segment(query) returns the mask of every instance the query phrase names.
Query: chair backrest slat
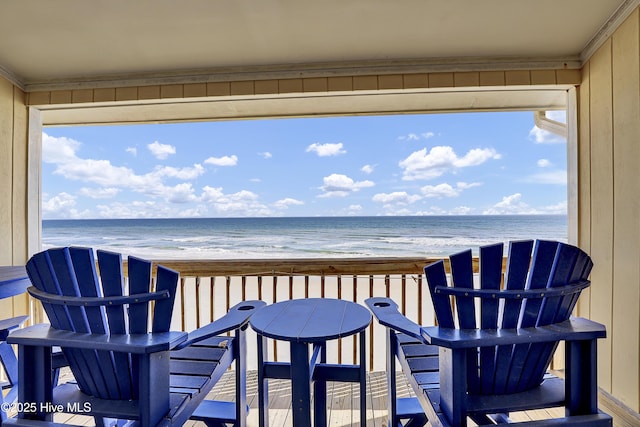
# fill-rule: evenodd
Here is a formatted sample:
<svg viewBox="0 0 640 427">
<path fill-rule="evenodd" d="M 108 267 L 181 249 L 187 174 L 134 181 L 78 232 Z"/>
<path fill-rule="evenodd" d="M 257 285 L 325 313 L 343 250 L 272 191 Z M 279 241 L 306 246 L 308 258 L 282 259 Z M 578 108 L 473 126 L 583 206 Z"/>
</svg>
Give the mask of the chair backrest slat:
<svg viewBox="0 0 640 427">
<path fill-rule="evenodd" d="M 493 245 L 480 247 L 479 272 L 481 288 L 499 291 L 501 286 L 504 245 L 501 243 Z M 496 347 L 485 347 L 480 349 L 480 365 L 484 368 L 480 372 L 480 386 L 483 393 L 490 393 L 493 387 L 495 380 Z M 498 321 L 499 299 L 488 299 L 484 298 L 480 301 L 481 321 L 481 328 L 486 329 L 497 329 L 498 325 Z"/>
<path fill-rule="evenodd" d="M 80 295 L 94 297 L 102 296 L 100 290 L 100 286 L 95 266 L 95 260 L 93 250 L 89 248 L 70 247 L 69 251 L 74 268 Z M 104 309 L 100 307 L 86 307 L 85 310 L 87 317 L 90 332 L 102 334 L 106 332 L 106 327 Z M 86 265 L 88 268 L 81 268 L 82 265 Z"/>
<path fill-rule="evenodd" d="M 450 297 L 446 295 L 437 293 L 436 290 L 437 287 L 447 287 L 447 279 L 444 261 L 440 260 L 425 267 L 424 270 L 435 312 L 438 325 L 445 328 L 454 328 L 455 325 L 453 317 Z"/>
<path fill-rule="evenodd" d="M 171 317 L 170 315 L 173 311 L 177 286 L 179 275 L 179 273 L 163 266 L 158 266 L 157 271 L 157 276 L 156 291 L 168 290 L 170 297 L 168 298 L 157 301 L 155 305 L 152 328 L 154 332 L 165 332 L 169 331 L 171 322 Z"/>
<path fill-rule="evenodd" d="M 524 290 L 526 284 L 531 257 L 531 253 L 533 246 L 533 240 L 511 242 L 509 246 L 509 250 L 505 275 L 505 289 L 510 290 Z M 507 329 L 516 327 L 520 316 L 522 301 L 518 299 L 510 299 L 505 301 L 505 306 L 503 312 L 502 327 Z"/>
<path fill-rule="evenodd" d="M 146 293 L 151 291 L 151 287 L 152 265 L 149 261 L 130 256 L 128 260 L 129 294 L 139 294 Z M 145 302 L 137 304 L 133 303 L 129 305 L 129 317 L 130 333 L 135 334 L 145 333 L 148 331 L 149 307 L 148 303 Z"/>
<path fill-rule="evenodd" d="M 450 258 L 452 281 L 455 287 L 473 289 L 473 262 L 471 249 L 452 255 Z M 461 329 L 472 329 L 476 328 L 476 315 L 475 306 L 473 300 L 469 298 L 456 298 L 457 317 Z"/>
<path fill-rule="evenodd" d="M 102 285 L 102 291 L 104 296 L 120 296 L 124 295 L 124 276 L 122 268 L 122 260 L 120 254 L 97 250 L 98 263 Z M 109 328 L 111 334 L 124 334 L 128 332 L 126 321 L 125 306 L 106 306 L 107 317 L 107 321 Z"/>
</svg>

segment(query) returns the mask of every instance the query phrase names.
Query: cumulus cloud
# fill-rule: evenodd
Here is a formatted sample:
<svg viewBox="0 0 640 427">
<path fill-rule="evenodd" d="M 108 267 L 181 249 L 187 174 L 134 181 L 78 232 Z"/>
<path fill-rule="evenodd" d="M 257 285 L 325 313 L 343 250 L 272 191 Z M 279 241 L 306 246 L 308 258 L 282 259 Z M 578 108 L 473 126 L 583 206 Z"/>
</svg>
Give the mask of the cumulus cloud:
<svg viewBox="0 0 640 427">
<path fill-rule="evenodd" d="M 397 140 L 408 141 L 414 141 L 423 140 L 431 138 L 435 136 L 435 132 L 430 132 L 416 133 L 410 133 L 406 135 L 399 136 Z"/>
<path fill-rule="evenodd" d="M 81 144 L 79 141 L 64 137 L 53 137 L 43 132 L 42 141 L 42 160 L 46 163 L 64 163 L 76 159 L 76 151 L 80 148 Z"/>
<path fill-rule="evenodd" d="M 200 200 L 208 206 L 212 208 L 217 214 L 224 216 L 268 216 L 273 213 L 268 207 L 259 201 L 258 195 L 250 191 L 244 190 L 231 194 L 225 194 L 222 187 L 218 187 L 204 186 Z"/>
<path fill-rule="evenodd" d="M 191 167 L 178 168 L 167 166 L 158 167 L 151 173 L 159 177 L 167 177 L 188 180 L 194 179 L 203 174 L 206 170 L 199 164 L 195 164 Z"/>
<path fill-rule="evenodd" d="M 368 180 L 356 182 L 351 178 L 343 174 L 335 174 L 335 173 L 323 178 L 323 184 L 320 188 L 324 193 L 318 197 L 345 197 L 354 192 L 356 192 L 363 188 L 375 186 L 373 182 Z"/>
<path fill-rule="evenodd" d="M 272 154 L 269 152 L 262 152 L 257 154 L 259 155 L 265 159 L 269 159 L 272 158 Z"/>
<path fill-rule="evenodd" d="M 84 187 L 79 190 L 80 195 L 88 197 L 95 199 L 106 199 L 115 197 L 121 190 L 120 189 L 111 187 L 107 188 L 88 188 Z"/>
<path fill-rule="evenodd" d="M 211 164 L 217 166 L 233 166 L 237 165 L 238 161 L 238 157 L 235 155 L 230 155 L 232 156 L 215 157 L 211 157 L 207 158 L 204 162 L 206 164 Z"/>
<path fill-rule="evenodd" d="M 370 165 L 366 164 L 368 165 L 364 165 L 361 169 L 362 172 L 366 174 L 371 174 L 374 170 L 374 166 Z"/>
<path fill-rule="evenodd" d="M 421 191 L 425 198 L 435 198 L 454 197 L 458 197 L 462 192 L 464 190 L 482 185 L 479 183 L 472 183 L 458 182 L 455 187 L 450 185 L 451 184 L 444 183 L 433 186 L 429 185 L 422 187 Z"/>
<path fill-rule="evenodd" d="M 488 148 L 478 148 L 468 151 L 464 156 L 460 157 L 456 154 L 452 147 L 448 146 L 434 146 L 428 153 L 426 148 L 414 152 L 405 159 L 399 162 L 399 166 L 403 169 L 403 180 L 426 180 L 438 177 L 450 171 L 462 168 L 480 165 L 489 160 L 494 159 L 500 159 L 501 155 L 494 149 Z"/>
<path fill-rule="evenodd" d="M 286 198 L 279 200 L 274 203 L 274 206 L 279 209 L 286 209 L 290 207 L 290 206 L 299 205 L 304 205 L 304 202 L 293 198 Z"/>
<path fill-rule="evenodd" d="M 76 207 L 76 197 L 65 192 L 63 192 L 51 197 L 44 195 L 42 205 L 42 213 L 44 218 L 71 219 L 76 219 L 81 218 L 87 213 L 78 211 Z"/>
<path fill-rule="evenodd" d="M 125 150 L 125 152 L 132 154 L 133 156 L 137 156 L 137 148 L 133 147 L 127 147 Z"/>
<path fill-rule="evenodd" d="M 522 193 L 514 193 L 514 194 L 502 197 L 502 200 L 483 212 L 485 214 L 493 215 L 512 214 L 533 214 L 537 212 L 532 208 L 529 205 L 522 201 Z"/>
<path fill-rule="evenodd" d="M 147 145 L 147 147 L 154 157 L 161 160 L 167 159 L 169 155 L 177 153 L 175 147 L 167 144 L 162 144 L 155 140 L 153 143 Z"/>
<path fill-rule="evenodd" d="M 552 163 L 547 159 L 539 159 L 537 162 L 538 167 L 545 168 L 552 166 Z"/>
<path fill-rule="evenodd" d="M 127 189 L 154 197 L 163 196 L 170 200 L 180 200 L 184 198 L 175 195 L 184 191 L 185 186 L 177 187 L 165 186 L 164 178 L 172 178 L 184 180 L 191 180 L 204 173 L 204 169 L 199 163 L 191 167 L 179 168 L 166 166 L 158 167 L 146 174 L 139 174 L 127 167 L 113 165 L 109 160 L 84 159 L 77 156 L 76 152 L 80 147 L 80 142 L 63 137 L 57 138 L 43 134 L 43 158 L 49 163 L 55 164 L 56 168 L 53 173 L 67 179 L 94 184 L 104 188 L 90 191 L 109 195 L 118 189 Z M 85 191 L 84 195 L 88 195 Z"/>
<path fill-rule="evenodd" d="M 315 152 L 319 157 L 335 156 L 347 153 L 343 148 L 343 143 L 327 143 L 323 144 L 313 143 L 307 147 L 306 152 Z"/>
<path fill-rule="evenodd" d="M 404 191 L 397 191 L 399 192 L 385 193 L 379 193 L 373 196 L 372 200 L 377 203 L 390 204 L 398 204 L 405 205 L 414 203 L 422 198 L 418 195 L 411 195 Z"/>
<path fill-rule="evenodd" d="M 522 193 L 515 193 L 511 195 L 503 197 L 501 201 L 495 204 L 490 208 L 484 211 L 483 214 L 495 215 L 512 214 L 562 214 L 566 215 L 567 211 L 567 205 L 566 201 L 560 202 L 556 204 L 536 208 L 529 205 L 523 201 Z"/>
</svg>

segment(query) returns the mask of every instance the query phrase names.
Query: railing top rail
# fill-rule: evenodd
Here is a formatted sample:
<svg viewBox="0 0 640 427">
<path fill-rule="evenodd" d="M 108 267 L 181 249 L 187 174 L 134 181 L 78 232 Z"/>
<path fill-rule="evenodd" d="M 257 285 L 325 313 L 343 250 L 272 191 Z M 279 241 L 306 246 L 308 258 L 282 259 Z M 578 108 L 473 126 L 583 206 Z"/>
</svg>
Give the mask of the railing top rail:
<svg viewBox="0 0 640 427">
<path fill-rule="evenodd" d="M 442 259 L 438 257 L 367 257 L 365 258 L 303 258 L 247 259 L 199 260 L 194 259 L 174 260 L 155 260 L 154 265 L 160 264 L 180 272 L 184 276 L 268 276 L 311 275 L 370 275 L 393 274 L 422 274 L 424 266 Z M 474 259 L 474 268 L 477 272 L 477 259 Z"/>
</svg>

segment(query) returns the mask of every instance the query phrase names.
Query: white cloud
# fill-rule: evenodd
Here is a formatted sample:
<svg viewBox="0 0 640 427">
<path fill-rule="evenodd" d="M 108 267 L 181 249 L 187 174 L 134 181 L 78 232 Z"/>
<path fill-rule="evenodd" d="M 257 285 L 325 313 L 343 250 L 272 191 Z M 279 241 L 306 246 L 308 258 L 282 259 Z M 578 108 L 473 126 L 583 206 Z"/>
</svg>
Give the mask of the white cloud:
<svg viewBox="0 0 640 427">
<path fill-rule="evenodd" d="M 214 188 L 216 187 L 204 186 L 200 200 L 215 211 L 215 213 L 224 216 L 267 216 L 272 215 L 272 211 L 265 205 L 260 202 L 258 195 L 250 191 L 244 190 L 231 194 L 224 194 L 222 187 Z"/>
<path fill-rule="evenodd" d="M 431 138 L 435 136 L 434 132 L 427 131 L 429 132 L 424 132 L 419 134 L 415 133 L 410 133 L 406 135 L 399 136 L 397 140 L 411 141 L 415 141 L 427 139 Z"/>
<path fill-rule="evenodd" d="M 282 209 L 286 209 L 290 207 L 288 206 L 300 205 L 304 205 L 304 202 L 293 198 L 285 198 L 275 202 L 274 205 L 277 208 Z"/>
<path fill-rule="evenodd" d="M 452 215 L 467 215 L 471 214 L 473 210 L 471 207 L 465 206 L 461 206 L 451 209 L 449 213 Z"/>
<path fill-rule="evenodd" d="M 522 193 L 515 193 L 511 195 L 503 197 L 502 200 L 483 212 L 483 214 L 495 215 L 512 214 L 562 214 L 566 215 L 567 211 L 567 202 L 565 201 L 552 205 L 536 208 L 530 206 L 522 200 Z"/>
<path fill-rule="evenodd" d="M 565 138 L 561 136 L 539 128 L 534 126 L 529 133 L 529 138 L 533 140 L 536 144 L 561 144 L 566 142 Z"/>
<path fill-rule="evenodd" d="M 163 204 L 152 201 L 141 201 L 137 200 L 135 201 L 125 203 L 117 202 L 97 206 L 97 211 L 100 217 L 105 218 L 158 218 L 175 216 L 173 211 Z"/>
<path fill-rule="evenodd" d="M 120 189 L 111 187 L 107 188 L 87 188 L 85 187 L 80 189 L 79 193 L 83 196 L 89 197 L 95 199 L 106 199 L 115 197 L 121 190 Z"/>
<path fill-rule="evenodd" d="M 133 156 L 137 156 L 137 148 L 133 147 L 127 147 L 125 151 L 128 153 L 132 154 Z"/>
<path fill-rule="evenodd" d="M 343 148 L 343 143 L 329 143 L 323 144 L 313 143 L 307 147 L 306 152 L 316 152 L 318 156 L 322 157 L 329 156 L 335 156 L 347 153 Z"/>
<path fill-rule="evenodd" d="M 539 159 L 537 162 L 538 167 L 544 168 L 552 166 L 552 163 L 547 159 Z"/>
<path fill-rule="evenodd" d="M 217 166 L 233 166 L 237 165 L 238 161 L 238 157 L 235 155 L 230 155 L 232 156 L 215 157 L 211 157 L 207 158 L 204 162 L 206 164 L 211 164 Z"/>
<path fill-rule="evenodd" d="M 127 167 L 113 165 L 109 160 L 84 159 L 76 156 L 76 151 L 80 146 L 79 142 L 65 138 L 56 138 L 43 134 L 43 152 L 47 153 L 48 162 L 57 164 L 54 174 L 62 176 L 67 179 L 96 184 L 104 189 L 91 191 L 103 191 L 108 194 L 116 189 L 127 189 L 154 197 L 165 197 L 167 201 L 181 203 L 185 198 L 184 191 L 188 186 L 179 183 L 177 187 L 169 187 L 164 184 L 163 179 L 172 178 L 187 180 L 194 179 L 205 172 L 204 168 L 197 163 L 192 167 L 178 168 L 167 166 L 158 167 L 151 172 L 141 175 Z"/>
<path fill-rule="evenodd" d="M 196 201 L 196 197 L 191 183 L 182 183 L 176 185 L 172 187 L 165 187 L 165 191 L 164 196 L 168 202 L 181 204 Z"/>
<path fill-rule="evenodd" d="M 272 158 L 272 154 L 269 152 L 260 152 L 262 153 L 258 153 L 258 155 L 262 156 L 264 159 L 268 159 Z"/>
<path fill-rule="evenodd" d="M 152 154 L 158 159 L 162 160 L 167 159 L 169 155 L 177 153 L 175 147 L 167 144 L 162 144 L 155 140 L 153 143 L 147 145 L 147 147 Z"/>
<path fill-rule="evenodd" d="M 500 159 L 502 156 L 493 149 L 487 148 L 482 149 L 478 148 L 468 151 L 463 157 L 458 157 L 451 146 L 435 146 L 427 153 L 427 148 L 414 152 L 405 159 L 399 162 L 399 166 L 403 169 L 403 180 L 426 180 L 435 178 L 456 169 L 479 165 L 491 159 Z"/>
<path fill-rule="evenodd" d="M 370 165 L 366 164 L 368 165 L 364 165 L 361 169 L 362 172 L 366 174 L 371 174 L 374 170 L 374 166 Z"/>
<path fill-rule="evenodd" d="M 377 203 L 390 204 L 398 204 L 405 205 L 414 203 L 422 198 L 418 195 L 410 195 L 404 191 L 399 192 L 385 193 L 379 193 L 373 196 L 372 200 Z"/>
<path fill-rule="evenodd" d="M 203 174 L 206 170 L 200 164 L 196 164 L 192 167 L 177 168 L 168 166 L 157 167 L 151 174 L 161 177 L 165 177 L 176 178 L 185 180 L 189 180 L 194 179 Z"/>
<path fill-rule="evenodd" d="M 537 211 L 522 201 L 522 193 L 515 193 L 508 196 L 504 196 L 502 200 L 483 212 L 485 214 L 493 215 L 512 214 L 533 214 Z"/>
<path fill-rule="evenodd" d="M 76 207 L 76 197 L 65 192 L 63 192 L 48 198 L 43 197 L 42 208 L 42 213 L 44 218 L 69 219 L 76 219 L 85 217 L 88 213 L 85 211 L 79 211 Z"/>
<path fill-rule="evenodd" d="M 363 188 L 375 186 L 375 184 L 371 181 L 366 180 L 357 182 L 345 175 L 341 174 L 335 174 L 335 173 L 323 178 L 324 185 L 319 188 L 325 192 L 318 197 L 345 197 L 354 192 L 356 192 Z"/>
<path fill-rule="evenodd" d="M 42 160 L 46 163 L 64 163 L 70 161 L 72 161 L 77 158 L 75 153 L 80 148 L 81 144 L 79 141 L 64 137 L 53 137 L 43 132 L 42 141 Z"/>
<path fill-rule="evenodd" d="M 433 186 L 429 185 L 422 187 L 421 191 L 424 197 L 431 198 L 435 197 L 439 198 L 448 197 L 458 197 L 462 191 L 471 188 L 476 187 L 482 185 L 479 183 L 470 183 L 458 182 L 455 187 L 451 186 L 450 184 L 444 183 Z"/>
</svg>

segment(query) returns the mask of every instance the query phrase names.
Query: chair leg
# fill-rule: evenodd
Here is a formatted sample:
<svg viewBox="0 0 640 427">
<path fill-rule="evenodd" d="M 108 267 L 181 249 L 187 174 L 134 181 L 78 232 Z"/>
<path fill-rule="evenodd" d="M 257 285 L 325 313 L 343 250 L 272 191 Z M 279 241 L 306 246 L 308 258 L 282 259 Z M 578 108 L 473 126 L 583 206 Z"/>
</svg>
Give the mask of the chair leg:
<svg viewBox="0 0 640 427">
<path fill-rule="evenodd" d="M 236 421 L 234 424 L 235 427 L 246 427 L 246 421 L 248 410 L 247 400 L 246 357 L 246 335 L 245 330 L 239 329 L 236 332 L 234 351 L 235 365 L 235 372 L 236 400 L 235 404 L 236 408 Z M 223 424 L 218 424 L 222 426 Z"/>
<path fill-rule="evenodd" d="M 386 345 L 387 351 L 386 360 L 387 382 L 387 399 L 388 421 L 389 427 L 396 427 L 396 425 L 401 425 L 400 421 L 397 417 L 396 390 L 396 367 L 395 352 L 398 344 L 395 330 L 388 328 L 386 329 L 387 335 L 387 341 Z"/>
</svg>

